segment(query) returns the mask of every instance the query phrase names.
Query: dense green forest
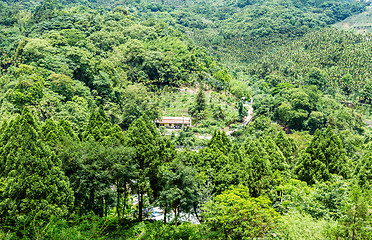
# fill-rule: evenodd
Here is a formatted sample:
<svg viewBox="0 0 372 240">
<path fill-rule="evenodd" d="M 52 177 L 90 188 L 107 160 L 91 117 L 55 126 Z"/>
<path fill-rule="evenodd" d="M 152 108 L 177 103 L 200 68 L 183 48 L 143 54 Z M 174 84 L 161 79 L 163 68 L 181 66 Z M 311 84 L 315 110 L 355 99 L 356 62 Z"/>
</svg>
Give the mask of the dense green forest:
<svg viewBox="0 0 372 240">
<path fill-rule="evenodd" d="M 372 109 L 372 51 L 371 32 L 355 33 L 337 29 L 332 26 L 359 14 L 366 14 L 369 2 L 348 0 L 303 0 L 171 1 L 167 0 L 47 1 L 0 1 L 0 239 L 305 239 L 372 239 Z M 168 129 L 155 125 L 164 116 L 193 118 L 191 126 L 180 129 Z M 154 219 L 158 207 L 162 220 Z"/>
</svg>

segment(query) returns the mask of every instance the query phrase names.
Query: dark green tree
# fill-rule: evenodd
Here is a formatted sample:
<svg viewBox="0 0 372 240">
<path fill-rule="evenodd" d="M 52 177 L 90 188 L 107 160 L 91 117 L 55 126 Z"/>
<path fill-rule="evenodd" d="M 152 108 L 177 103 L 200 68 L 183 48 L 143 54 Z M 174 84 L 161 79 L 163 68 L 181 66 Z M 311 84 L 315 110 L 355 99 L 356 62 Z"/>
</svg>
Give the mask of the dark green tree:
<svg viewBox="0 0 372 240">
<path fill-rule="evenodd" d="M 354 175 L 360 187 L 364 188 L 365 189 L 372 189 L 372 154 L 371 149 L 368 149 L 368 151 L 359 161 L 356 166 L 354 173 Z"/>
<path fill-rule="evenodd" d="M 189 107 L 189 113 L 193 116 L 195 116 L 200 119 L 204 117 L 203 114 L 206 109 L 207 105 L 206 106 L 206 101 L 203 87 L 201 86 L 196 96 L 194 106 L 193 105 L 190 109 Z"/>
<path fill-rule="evenodd" d="M 127 145 L 134 148 L 136 153 L 135 159 L 135 163 L 137 166 L 138 176 L 136 180 L 136 190 L 138 195 L 139 207 L 139 221 L 142 221 L 143 199 L 145 193 L 151 193 L 155 196 L 157 196 L 161 189 L 161 183 L 158 176 L 159 170 L 159 166 L 168 159 L 163 159 L 164 149 L 165 144 L 159 133 L 159 132 L 154 123 L 150 121 L 147 116 L 142 116 L 131 124 L 128 130 L 128 141 Z"/>
<path fill-rule="evenodd" d="M 272 172 L 278 171 L 283 178 L 289 178 L 290 176 L 290 167 L 289 163 L 280 150 L 274 142 L 271 137 L 267 137 L 263 138 L 260 138 L 260 142 L 267 154 L 267 157 L 270 162 Z"/>
<path fill-rule="evenodd" d="M 241 184 L 245 186 L 249 185 L 252 173 L 252 169 L 251 162 L 249 158 L 246 154 L 243 153 L 242 148 L 237 145 L 238 144 L 233 144 L 233 145 L 228 155 L 231 160 L 230 160 L 234 165 L 234 166 L 230 172 L 231 177 L 235 180 L 234 181 L 233 185 L 237 185 Z"/>
<path fill-rule="evenodd" d="M 231 140 L 230 139 L 226 134 L 225 132 L 217 130 L 215 130 L 210 141 L 208 143 L 208 147 L 222 152 L 226 155 L 228 154 L 232 146 Z"/>
<path fill-rule="evenodd" d="M 135 154 L 134 149 L 121 146 L 116 146 L 118 147 L 113 147 L 110 156 L 109 155 L 111 164 L 110 169 L 110 175 L 112 179 L 112 183 L 114 183 L 116 187 L 116 209 L 119 223 L 123 223 L 125 218 L 128 213 L 128 199 L 131 187 L 133 187 L 133 183 L 132 180 L 137 178 L 137 172 L 136 170 L 137 166 L 134 162 L 134 158 Z"/>
<path fill-rule="evenodd" d="M 326 159 L 326 163 L 329 173 L 334 174 L 340 175 L 346 178 L 350 175 L 349 163 L 349 159 L 347 157 L 343 144 L 337 135 L 333 131 L 331 127 L 328 127 L 324 133 L 324 142 L 322 145 L 323 151 Z"/>
<path fill-rule="evenodd" d="M 275 143 L 279 148 L 282 153 L 289 163 L 293 162 L 294 161 L 294 157 L 296 153 L 297 149 L 297 147 L 293 139 L 291 138 L 287 138 L 287 137 L 284 132 L 285 131 L 279 131 L 279 132 L 274 141 L 275 141 Z"/>
<path fill-rule="evenodd" d="M 113 150 L 95 141 L 81 142 L 71 142 L 73 141 L 64 143 L 67 145 L 59 154 L 64 163 L 64 166 L 66 174 L 69 178 L 75 193 L 75 210 L 81 215 L 92 212 L 97 215 L 102 217 L 107 213 L 108 207 L 112 206 L 114 202 L 112 189 L 110 188 L 112 184 L 110 176 L 110 166 L 113 164 L 109 161 Z"/>
<path fill-rule="evenodd" d="M 256 197 L 270 192 L 273 186 L 272 183 L 272 176 L 273 174 L 268 156 L 265 150 L 261 145 L 258 140 L 247 139 L 243 146 L 244 152 L 250 161 L 251 173 L 249 184 L 249 188 L 251 195 Z"/>
<path fill-rule="evenodd" d="M 198 113 L 199 113 L 205 110 L 206 108 L 206 101 L 203 87 L 201 87 L 198 92 L 196 96 L 195 103 L 195 108 Z"/>
<path fill-rule="evenodd" d="M 296 172 L 300 180 L 305 181 L 310 184 L 313 184 L 317 181 L 325 181 L 329 180 L 332 174 L 340 175 L 344 177 L 348 177 L 348 160 L 343 145 L 338 136 L 334 134 L 333 130 L 329 126 L 323 135 L 320 130 L 316 130 L 312 139 L 309 145 L 304 152 L 298 162 L 296 166 Z"/>
<path fill-rule="evenodd" d="M 3 224 L 10 224 L 20 229 L 27 227 L 35 218 L 41 223 L 50 220 L 51 216 L 63 217 L 67 216 L 74 199 L 72 190 L 68 179 L 62 170 L 61 162 L 51 150 L 40 140 L 39 125 L 27 108 L 25 108 L 20 116 L 11 122 L 1 137 L 1 143 L 0 153 L 1 169 L 0 176 L 2 180 L 0 188 L 0 213 Z"/>
<path fill-rule="evenodd" d="M 200 185 L 199 183 L 203 179 L 198 178 L 198 174 L 195 168 L 186 165 L 179 159 L 177 159 L 168 165 L 164 165 L 161 170 L 162 174 L 162 180 L 164 184 L 163 188 L 159 196 L 158 201 L 160 205 L 165 211 L 165 216 L 164 218 L 166 222 L 166 214 L 172 210 L 173 210 L 175 216 L 174 221 L 176 225 L 177 223 L 180 212 L 188 213 L 194 209 L 194 207 L 198 205 L 197 200 L 198 202 L 199 196 L 198 189 Z"/>
<path fill-rule="evenodd" d="M 102 104 L 97 111 L 92 111 L 86 130 L 83 135 L 83 140 L 94 140 L 100 142 L 106 141 L 107 142 L 116 142 L 122 144 L 125 142 L 125 137 L 123 132 L 119 126 L 111 124 L 111 123 L 104 110 Z"/>
<path fill-rule="evenodd" d="M 239 120 L 243 120 L 244 117 L 247 116 L 248 113 L 245 107 L 244 106 L 242 101 L 240 101 L 238 105 L 238 114 Z"/>
<path fill-rule="evenodd" d="M 323 141 L 323 136 L 320 130 L 316 130 L 311 141 L 309 145 L 301 156 L 296 166 L 296 173 L 299 179 L 310 184 L 316 183 L 314 182 L 325 179 L 329 179 L 330 175 L 328 171 L 327 167 L 325 163 L 325 156 L 323 150 L 321 146 Z"/>
</svg>

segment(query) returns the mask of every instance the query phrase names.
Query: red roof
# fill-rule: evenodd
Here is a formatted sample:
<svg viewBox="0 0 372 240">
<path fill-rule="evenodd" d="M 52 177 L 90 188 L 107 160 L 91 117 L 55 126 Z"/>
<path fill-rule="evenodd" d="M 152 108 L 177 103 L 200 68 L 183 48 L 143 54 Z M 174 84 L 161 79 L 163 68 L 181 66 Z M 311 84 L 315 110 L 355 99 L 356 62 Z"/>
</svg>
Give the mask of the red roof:
<svg viewBox="0 0 372 240">
<path fill-rule="evenodd" d="M 191 118 L 189 117 L 163 117 L 161 120 L 157 120 L 157 123 L 162 124 L 187 124 L 191 125 Z"/>
</svg>

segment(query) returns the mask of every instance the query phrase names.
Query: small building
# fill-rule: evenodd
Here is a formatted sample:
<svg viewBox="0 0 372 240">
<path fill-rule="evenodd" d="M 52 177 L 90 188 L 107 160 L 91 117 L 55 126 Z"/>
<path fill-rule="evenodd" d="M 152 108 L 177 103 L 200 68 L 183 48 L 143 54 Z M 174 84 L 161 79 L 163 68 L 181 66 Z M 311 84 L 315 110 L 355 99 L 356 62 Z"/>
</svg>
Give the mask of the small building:
<svg viewBox="0 0 372 240">
<path fill-rule="evenodd" d="M 163 117 L 163 118 L 156 120 L 157 127 L 158 126 L 163 126 L 167 128 L 171 128 L 180 129 L 183 127 L 190 127 L 191 125 L 191 117 Z"/>
</svg>

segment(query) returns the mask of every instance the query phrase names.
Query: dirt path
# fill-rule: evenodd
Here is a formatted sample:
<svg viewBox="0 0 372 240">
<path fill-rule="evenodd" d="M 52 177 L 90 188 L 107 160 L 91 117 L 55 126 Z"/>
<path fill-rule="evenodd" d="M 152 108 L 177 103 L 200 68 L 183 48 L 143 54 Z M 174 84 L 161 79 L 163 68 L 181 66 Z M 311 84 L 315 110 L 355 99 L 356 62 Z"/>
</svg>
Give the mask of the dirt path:
<svg viewBox="0 0 372 240">
<path fill-rule="evenodd" d="M 364 123 L 367 124 L 368 127 L 372 127 L 372 121 L 370 120 L 364 120 Z"/>
<path fill-rule="evenodd" d="M 248 112 L 247 111 L 247 115 L 243 120 L 242 127 L 246 126 L 249 122 L 250 123 L 253 117 L 253 109 L 252 105 L 248 104 L 244 104 L 243 106 L 247 108 Z M 234 129 L 234 130 L 226 132 L 227 135 L 230 135 L 239 129 Z"/>
</svg>

